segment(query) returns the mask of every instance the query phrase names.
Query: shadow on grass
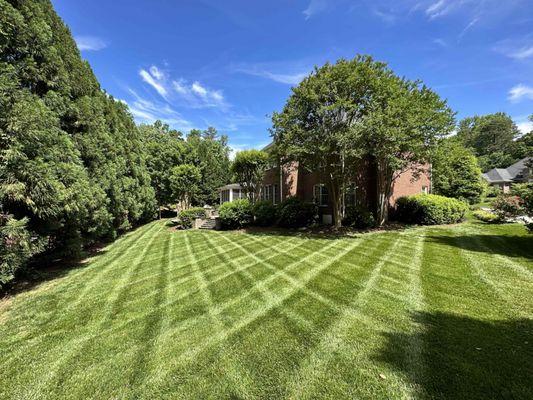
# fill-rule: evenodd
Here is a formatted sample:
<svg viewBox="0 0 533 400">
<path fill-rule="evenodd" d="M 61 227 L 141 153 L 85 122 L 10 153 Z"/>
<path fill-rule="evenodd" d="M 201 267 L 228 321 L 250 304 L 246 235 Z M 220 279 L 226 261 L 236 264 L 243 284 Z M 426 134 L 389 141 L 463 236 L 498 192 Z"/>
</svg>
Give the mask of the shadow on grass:
<svg viewBox="0 0 533 400">
<path fill-rule="evenodd" d="M 330 226 L 322 226 L 307 228 L 299 228 L 263 227 L 252 226 L 235 232 L 239 232 L 257 236 L 261 236 L 265 237 L 272 236 L 280 236 L 295 237 L 331 240 L 346 238 L 354 238 L 366 233 L 377 233 L 391 231 L 401 231 L 411 227 L 406 225 L 398 224 L 390 224 L 380 228 L 359 229 L 342 227 L 344 228 L 335 229 Z"/>
<path fill-rule="evenodd" d="M 464 250 L 495 255 L 501 255 L 509 257 L 518 257 L 533 258 L 533 235 L 529 236 L 492 235 L 467 234 L 456 234 L 451 236 L 441 235 L 436 235 L 428 236 L 427 239 L 435 243 L 451 246 L 458 247 Z"/>
<path fill-rule="evenodd" d="M 421 331 L 413 334 L 388 332 L 384 334 L 386 342 L 380 353 L 376 358 L 389 364 L 395 369 L 404 373 L 414 385 L 420 388 L 425 397 L 448 399 L 533 399 L 533 387 L 531 379 L 533 375 L 533 320 L 523 319 L 496 321 L 486 321 L 445 313 L 417 313 L 411 318 L 422 327 Z M 416 362 L 409 359 L 410 353 L 418 345 L 421 352 L 420 357 Z"/>
</svg>

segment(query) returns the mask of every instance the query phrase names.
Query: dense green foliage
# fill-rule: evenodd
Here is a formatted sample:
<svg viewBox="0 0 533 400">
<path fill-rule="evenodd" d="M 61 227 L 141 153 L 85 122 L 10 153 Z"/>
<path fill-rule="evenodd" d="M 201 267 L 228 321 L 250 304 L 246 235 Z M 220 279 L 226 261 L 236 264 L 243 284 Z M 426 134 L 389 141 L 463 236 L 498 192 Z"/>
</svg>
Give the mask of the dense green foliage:
<svg viewBox="0 0 533 400">
<path fill-rule="evenodd" d="M 522 158 L 529 156 L 533 153 L 533 133 L 531 132 L 521 137 L 520 132 L 510 116 L 504 113 L 496 113 L 482 116 L 476 116 L 463 119 L 459 124 L 457 136 L 464 144 L 467 147 L 472 149 L 478 158 L 479 166 L 484 172 L 493 168 L 505 168 Z"/>
<path fill-rule="evenodd" d="M 102 91 L 89 65 L 83 61 L 68 29 L 55 13 L 49 1 L 0 1 L 0 138 L 0 203 L 3 211 L 18 220 L 26 218 L 29 235 L 47 241 L 47 250 L 61 249 L 64 254 L 77 254 L 83 244 L 102 237 L 112 237 L 137 223 L 151 218 L 155 210 L 154 194 L 146 166 L 141 137 L 125 105 L 115 100 Z"/>
<path fill-rule="evenodd" d="M 20 220 L 15 220 L 12 216 L 0 214 L 0 291 L 7 284 L 13 280 L 17 271 L 22 268 L 31 256 L 40 250 L 42 243 L 37 242 L 32 240 L 30 233 L 27 228 L 27 218 Z"/>
<path fill-rule="evenodd" d="M 201 207 L 194 207 L 182 210 L 178 213 L 178 219 L 182 227 L 187 229 L 192 228 L 194 220 L 198 218 L 205 218 L 206 216 L 205 210 Z"/>
<path fill-rule="evenodd" d="M 533 238 L 518 224 L 492 225 L 469 223 L 456 226 L 423 227 L 341 237 L 310 234 L 216 232 L 193 230 L 175 232 L 167 229 L 164 222 L 155 222 L 128 233 L 80 268 L 72 269 L 0 304 L 0 399 L 237 399 L 453 399 L 486 400 L 490 398 L 533 399 L 531 341 L 533 302 Z"/>
<path fill-rule="evenodd" d="M 343 226 L 352 227 L 359 229 L 364 229 L 369 228 L 375 226 L 375 220 L 373 214 L 368 210 L 361 206 L 346 206 L 345 213 L 343 221 Z"/>
<path fill-rule="evenodd" d="M 304 227 L 316 222 L 318 213 L 316 205 L 311 203 L 307 203 L 296 197 L 288 197 L 283 202 L 278 205 L 278 211 L 279 225 L 283 227 L 294 228 Z"/>
<path fill-rule="evenodd" d="M 453 113 L 438 95 L 419 82 L 398 77 L 384 63 L 378 62 L 367 56 L 358 56 L 351 60 L 340 59 L 336 64 L 328 64 L 316 69 L 296 87 L 292 89 L 292 93 L 282 111 L 273 115 L 273 136 L 279 155 L 288 160 L 296 160 L 309 169 L 323 171 L 331 198 L 335 226 L 341 226 L 342 189 L 350 182 L 350 171 L 356 171 L 361 160 L 367 158 L 374 160 L 375 172 L 377 179 L 378 197 L 377 221 L 380 225 L 387 221 L 387 212 L 393 184 L 400 172 L 407 170 L 421 171 L 430 159 L 431 149 L 439 137 L 452 131 L 454 124 Z"/>
<path fill-rule="evenodd" d="M 224 229 L 235 229 L 245 227 L 249 225 L 253 222 L 253 204 L 247 199 L 240 199 L 231 202 L 227 202 L 222 204 L 219 209 L 219 216 L 221 224 Z"/>
<path fill-rule="evenodd" d="M 258 150 L 244 150 L 244 151 L 237 152 L 231 168 L 236 181 L 242 186 L 250 201 L 254 202 L 259 196 L 260 187 L 264 177 L 264 173 L 269 163 L 269 156 L 266 152 Z"/>
<path fill-rule="evenodd" d="M 267 200 L 262 200 L 264 201 L 259 201 L 254 204 L 253 207 L 254 223 L 259 226 L 270 226 L 276 223 L 277 219 L 278 211 L 276 206 L 272 202 Z"/>
<path fill-rule="evenodd" d="M 398 221 L 414 224 L 431 225 L 456 223 L 463 220 L 468 209 L 467 204 L 459 200 L 438 195 L 424 194 L 401 197 L 397 202 L 397 208 L 396 213 Z"/>
<path fill-rule="evenodd" d="M 192 200 L 197 194 L 199 192 L 201 177 L 201 172 L 199 168 L 190 164 L 181 164 L 183 165 L 178 165 L 172 168 L 170 176 L 170 183 L 172 196 L 180 207 L 178 208 L 186 209 L 190 207 Z"/>
<path fill-rule="evenodd" d="M 219 200 L 218 188 L 231 182 L 231 162 L 229 157 L 230 151 L 227 136 L 218 134 L 217 130 L 211 126 L 206 131 L 193 130 L 188 134 L 186 139 L 187 151 L 185 162 L 196 166 L 200 172 L 200 179 L 198 190 L 191 199 L 192 204 L 203 205 L 207 204 L 212 205 L 217 204 Z"/>
<path fill-rule="evenodd" d="M 176 202 L 173 192 L 171 181 L 172 168 L 183 163 L 185 159 L 187 150 L 184 141 L 180 132 L 172 129 L 166 124 L 164 124 L 160 121 L 156 121 L 153 125 L 140 125 L 139 128 L 146 153 L 146 163 L 150 176 L 152 185 L 159 208 L 164 205 L 172 204 Z"/>
<path fill-rule="evenodd" d="M 481 170 L 478 165 L 476 158 L 468 148 L 465 148 L 461 141 L 454 137 L 442 140 L 438 145 L 432 159 L 432 169 L 433 189 L 436 194 L 465 200 L 472 204 L 478 201 L 484 190 L 484 187 L 481 175 Z"/>
</svg>

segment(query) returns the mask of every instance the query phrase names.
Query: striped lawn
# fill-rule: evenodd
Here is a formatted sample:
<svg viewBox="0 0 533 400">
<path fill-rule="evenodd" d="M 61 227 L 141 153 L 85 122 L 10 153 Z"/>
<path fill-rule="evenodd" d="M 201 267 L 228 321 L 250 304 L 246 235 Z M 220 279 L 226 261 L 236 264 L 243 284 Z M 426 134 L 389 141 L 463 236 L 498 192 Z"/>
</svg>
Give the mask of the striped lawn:
<svg viewBox="0 0 533 400">
<path fill-rule="evenodd" d="M 483 225 L 471 222 L 451 227 L 417 228 L 339 238 L 272 233 L 250 234 L 208 231 L 170 231 L 163 222 L 154 222 L 125 235 L 82 266 L 0 302 L 0 399 L 26 399 L 289 398 L 293 399 L 340 398 L 479 398 L 533 399 L 533 240 L 520 225 Z"/>
</svg>

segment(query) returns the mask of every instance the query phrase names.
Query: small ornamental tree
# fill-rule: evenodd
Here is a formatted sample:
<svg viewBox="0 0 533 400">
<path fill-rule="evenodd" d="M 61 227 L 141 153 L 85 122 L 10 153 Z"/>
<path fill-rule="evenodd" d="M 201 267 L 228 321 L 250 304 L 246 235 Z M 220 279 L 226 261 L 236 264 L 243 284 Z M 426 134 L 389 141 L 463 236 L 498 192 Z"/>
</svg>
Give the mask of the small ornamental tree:
<svg viewBox="0 0 533 400">
<path fill-rule="evenodd" d="M 232 165 L 232 171 L 237 182 L 242 186 L 250 201 L 253 202 L 259 197 L 261 184 L 263 180 L 264 173 L 268 166 L 269 160 L 269 156 L 266 152 L 258 150 L 247 150 L 238 152 Z"/>
<path fill-rule="evenodd" d="M 192 197 L 198 192 L 201 179 L 201 172 L 196 166 L 189 164 L 185 164 L 174 167 L 172 170 L 170 178 L 172 191 L 174 199 L 177 201 L 176 207 L 176 211 L 179 212 L 179 209 L 186 209 L 190 207 Z"/>
<path fill-rule="evenodd" d="M 342 189 L 346 184 L 347 172 L 354 170 L 361 159 L 366 156 L 375 162 L 378 206 L 376 212 L 378 225 L 385 223 L 388 217 L 388 207 L 393 184 L 401 172 L 412 169 L 419 173 L 430 158 L 431 150 L 437 138 L 450 132 L 454 125 L 453 113 L 439 96 L 417 81 L 413 82 L 396 76 L 384 63 L 377 62 L 367 56 L 358 56 L 352 60 L 341 59 L 335 64 L 328 64 L 316 69 L 296 87 L 287 102 L 282 112 L 273 114 L 273 135 L 278 151 L 286 160 L 296 160 L 304 167 L 320 170 L 331 195 L 335 227 L 341 226 Z"/>
</svg>

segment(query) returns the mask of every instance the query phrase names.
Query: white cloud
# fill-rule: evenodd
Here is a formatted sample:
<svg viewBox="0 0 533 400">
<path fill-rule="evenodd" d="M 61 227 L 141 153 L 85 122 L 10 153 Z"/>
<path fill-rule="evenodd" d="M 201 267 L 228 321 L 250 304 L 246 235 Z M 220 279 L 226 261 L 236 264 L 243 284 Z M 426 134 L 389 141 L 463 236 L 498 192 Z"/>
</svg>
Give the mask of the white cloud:
<svg viewBox="0 0 533 400">
<path fill-rule="evenodd" d="M 390 12 L 382 11 L 376 8 L 372 10 L 373 14 L 379 18 L 383 21 L 388 24 L 392 24 L 396 21 L 397 17 L 394 13 Z"/>
<path fill-rule="evenodd" d="M 434 43 L 442 47 L 448 47 L 448 43 L 443 39 L 439 38 L 437 38 L 433 40 L 433 44 Z"/>
<path fill-rule="evenodd" d="M 153 77 L 159 81 L 163 79 L 164 77 L 164 73 L 156 66 L 154 65 L 149 68 L 150 73 Z"/>
<path fill-rule="evenodd" d="M 510 57 L 518 59 L 523 59 L 528 58 L 533 56 L 533 45 L 531 46 L 522 48 L 515 51 L 509 54 L 509 58 Z"/>
<path fill-rule="evenodd" d="M 76 36 L 75 41 L 77 46 L 80 51 L 96 51 L 101 50 L 107 47 L 107 43 L 103 40 L 97 37 L 91 36 Z"/>
<path fill-rule="evenodd" d="M 524 60 L 528 58 L 533 57 L 533 39 L 530 35 L 522 38 L 509 39 L 498 42 L 494 47 L 494 51 L 498 52 L 510 58 L 518 60 Z"/>
<path fill-rule="evenodd" d="M 479 21 L 479 19 L 478 17 L 474 17 L 461 32 L 458 36 L 458 40 L 460 41 L 468 31 L 472 29 L 475 24 Z"/>
<path fill-rule="evenodd" d="M 427 16 L 431 19 L 437 18 L 445 15 L 449 13 L 453 7 L 453 0 L 449 1 L 450 0 L 439 0 L 432 3 L 426 8 L 425 12 Z"/>
<path fill-rule="evenodd" d="M 196 94 L 201 97 L 207 97 L 208 93 L 207 89 L 206 89 L 197 81 L 195 81 L 191 86 L 191 90 Z"/>
<path fill-rule="evenodd" d="M 294 85 L 299 84 L 308 74 L 308 72 L 284 73 L 275 73 L 264 69 L 252 68 L 240 68 L 235 71 L 264 78 L 280 83 Z"/>
<path fill-rule="evenodd" d="M 522 122 L 517 122 L 516 124 L 521 133 L 524 134 L 528 133 L 532 131 L 533 131 L 533 122 L 529 121 L 526 121 Z"/>
<path fill-rule="evenodd" d="M 266 142 L 255 144 L 257 145 L 244 144 L 240 144 L 230 143 L 228 144 L 230 148 L 230 158 L 232 161 L 235 157 L 236 153 L 244 150 L 257 149 L 262 149 L 267 146 L 271 142 L 269 141 L 270 142 Z"/>
<path fill-rule="evenodd" d="M 130 88 L 129 92 L 134 99 L 130 102 L 122 101 L 129 106 L 129 110 L 138 122 L 143 123 L 152 123 L 158 120 L 160 120 L 170 125 L 176 129 L 184 131 L 188 131 L 194 128 L 194 125 L 189 121 L 183 118 L 182 115 L 166 103 L 158 102 L 154 102 L 143 98 Z"/>
<path fill-rule="evenodd" d="M 303 12 L 304 15 L 306 20 L 310 18 L 314 15 L 323 11 L 327 8 L 327 4 L 326 0 L 311 0 L 308 5 L 306 9 Z"/>
<path fill-rule="evenodd" d="M 154 65 L 150 69 L 151 72 L 153 68 L 156 73 L 155 74 L 142 69 L 138 72 L 144 81 L 155 89 L 162 97 L 166 98 L 168 92 L 161 80 L 163 77 L 158 69 Z"/>
<path fill-rule="evenodd" d="M 528 99 L 533 100 L 533 87 L 528 86 L 523 84 L 519 84 L 510 89 L 508 97 L 510 101 L 515 102 L 521 101 L 523 99 Z"/>
</svg>

